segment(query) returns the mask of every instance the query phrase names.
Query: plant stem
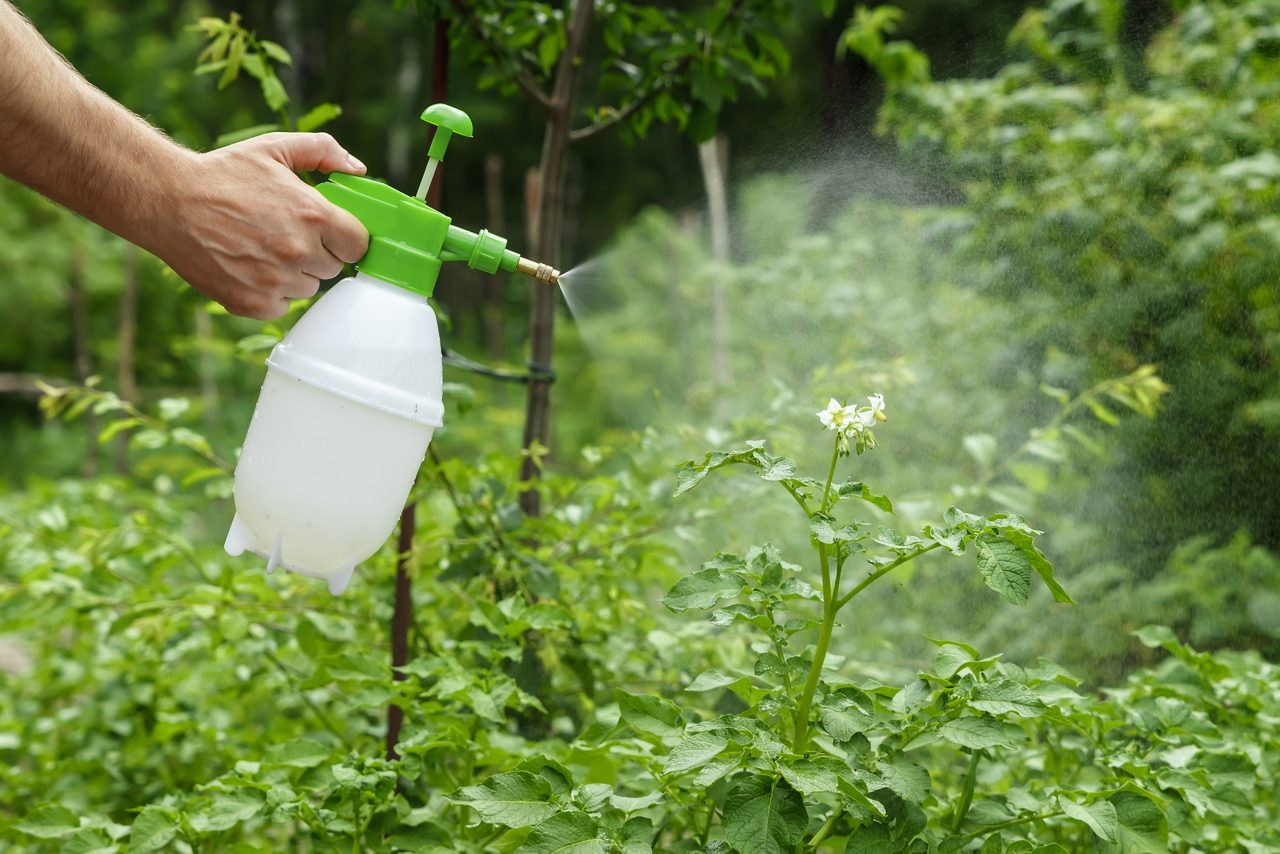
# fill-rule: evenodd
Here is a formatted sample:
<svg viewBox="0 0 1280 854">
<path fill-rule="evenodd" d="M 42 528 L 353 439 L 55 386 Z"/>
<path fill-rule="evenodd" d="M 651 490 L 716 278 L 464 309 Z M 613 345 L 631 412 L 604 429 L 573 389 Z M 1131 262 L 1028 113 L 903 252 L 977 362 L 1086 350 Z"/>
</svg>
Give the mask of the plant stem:
<svg viewBox="0 0 1280 854">
<path fill-rule="evenodd" d="M 817 547 L 820 559 L 823 591 L 823 619 L 814 655 L 801 697 L 795 711 L 793 741 L 793 753 L 801 753 L 808 740 L 810 724 L 809 719 L 812 703 L 825 661 L 837 613 L 842 604 L 837 599 L 838 592 L 832 589 L 829 559 L 825 544 L 818 542 Z M 834 472 L 839 458 L 840 441 L 838 435 L 833 446 L 833 452 L 826 481 L 820 500 L 820 509 L 825 512 L 828 508 Z"/>
<path fill-rule="evenodd" d="M 838 820 L 843 813 L 843 807 L 838 806 L 810 840 L 808 846 L 816 850 L 818 845 L 822 842 L 829 836 Z"/>
<path fill-rule="evenodd" d="M 807 518 L 812 515 L 805 500 L 799 494 L 795 488 L 786 482 L 782 481 L 783 486 L 798 504 Z"/>
<path fill-rule="evenodd" d="M 713 801 L 708 800 L 708 811 L 706 819 L 700 835 L 700 843 L 704 848 L 708 841 L 711 828 L 716 812 L 716 807 Z"/>
<path fill-rule="evenodd" d="M 298 684 L 294 676 L 283 662 L 270 650 L 263 650 L 264 656 L 278 668 L 295 691 L 297 695 L 316 717 L 319 722 L 349 750 L 353 749 L 353 745 L 347 738 L 329 719 L 319 707 Z"/>
<path fill-rule="evenodd" d="M 836 605 L 837 610 L 846 604 L 864 589 L 886 574 L 906 563 L 928 552 L 941 547 L 941 543 L 933 543 L 927 546 L 922 547 L 911 553 L 904 555 L 875 571 L 852 589 L 849 593 L 837 600 Z"/>
<path fill-rule="evenodd" d="M 1043 813 L 1039 813 L 1021 817 L 997 824 L 987 825 L 973 832 L 953 837 L 955 841 L 971 839 L 1011 827 L 1036 821 L 1060 816 L 1064 814 L 1061 810 L 1051 810 Z"/>
<path fill-rule="evenodd" d="M 838 609 L 832 597 L 824 599 L 824 614 L 819 636 L 810 668 L 795 715 L 795 732 L 793 742 L 793 752 L 798 754 L 802 753 L 809 737 L 809 718 L 812 702 L 826 657 Z"/>
<path fill-rule="evenodd" d="M 821 568 L 824 609 L 826 602 L 835 599 L 836 594 L 831 588 L 831 579 L 829 567 L 829 561 L 825 544 L 819 543 L 818 548 Z"/>
<path fill-rule="evenodd" d="M 834 447 L 828 473 L 822 495 L 821 510 L 824 512 L 829 509 L 830 493 L 835 471 L 839 456 L 839 438 L 837 438 Z"/>
<path fill-rule="evenodd" d="M 976 771 L 982 752 L 976 749 L 972 751 L 966 776 L 961 800 L 956 809 L 952 825 L 952 833 L 958 833 L 963 824 L 973 798 L 976 782 Z"/>
</svg>

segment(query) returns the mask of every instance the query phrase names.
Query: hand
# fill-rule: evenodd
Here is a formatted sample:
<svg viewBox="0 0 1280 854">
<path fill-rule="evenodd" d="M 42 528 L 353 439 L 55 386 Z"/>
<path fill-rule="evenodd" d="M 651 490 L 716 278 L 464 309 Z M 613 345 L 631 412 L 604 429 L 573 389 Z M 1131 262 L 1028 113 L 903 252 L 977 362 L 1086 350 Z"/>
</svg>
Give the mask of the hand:
<svg viewBox="0 0 1280 854">
<path fill-rule="evenodd" d="M 269 321 L 284 314 L 291 299 L 304 299 L 316 294 L 321 280 L 338 275 L 344 263 L 361 259 L 367 248 L 366 228 L 351 214 L 329 202 L 293 173 L 307 171 L 365 173 L 365 166 L 349 154 L 327 133 L 271 133 L 191 158 L 181 173 L 182 186 L 169 193 L 168 216 L 161 217 L 154 251 L 190 285 L 238 315 Z"/>
</svg>

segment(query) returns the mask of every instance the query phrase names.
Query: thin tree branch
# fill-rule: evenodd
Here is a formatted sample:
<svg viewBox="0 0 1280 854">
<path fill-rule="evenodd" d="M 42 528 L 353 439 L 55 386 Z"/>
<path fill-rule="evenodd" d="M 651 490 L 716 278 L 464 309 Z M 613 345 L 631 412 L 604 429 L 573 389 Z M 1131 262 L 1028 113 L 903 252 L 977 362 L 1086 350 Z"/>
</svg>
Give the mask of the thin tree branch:
<svg viewBox="0 0 1280 854">
<path fill-rule="evenodd" d="M 638 98 L 633 100 L 620 110 L 614 112 L 608 118 L 585 127 L 572 130 L 569 135 L 570 144 L 585 141 L 610 130 L 623 122 L 658 95 L 670 88 L 672 84 L 671 80 L 667 79 L 656 85 Z M 678 65 L 673 75 L 678 75 L 689 63 L 687 58 Z"/>
<path fill-rule="evenodd" d="M 481 25 L 474 9 L 471 5 L 460 0 L 451 0 L 451 4 L 460 18 L 466 21 L 468 26 L 499 65 L 504 64 L 503 57 L 498 47 Z M 552 101 L 548 95 L 528 73 L 516 69 L 512 74 L 512 78 L 518 87 L 543 110 L 550 113 L 552 108 Z"/>
<path fill-rule="evenodd" d="M 607 118 L 588 126 L 571 131 L 569 135 L 569 143 L 577 143 L 590 139 L 615 127 L 624 121 L 659 95 L 673 87 L 675 81 L 690 65 L 693 58 L 691 54 L 680 60 L 670 73 L 647 91 Z M 734 0 L 725 16 L 711 33 L 707 35 L 703 42 L 704 50 L 718 35 L 730 19 L 737 15 L 746 0 Z"/>
</svg>

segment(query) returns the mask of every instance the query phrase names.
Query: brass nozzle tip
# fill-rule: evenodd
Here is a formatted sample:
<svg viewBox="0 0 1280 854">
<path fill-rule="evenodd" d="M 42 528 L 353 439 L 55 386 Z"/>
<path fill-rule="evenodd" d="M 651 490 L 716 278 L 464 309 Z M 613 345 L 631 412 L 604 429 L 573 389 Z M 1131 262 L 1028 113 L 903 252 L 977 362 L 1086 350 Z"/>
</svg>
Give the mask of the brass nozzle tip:
<svg viewBox="0 0 1280 854">
<path fill-rule="evenodd" d="M 550 284 L 558 284 L 560 272 L 549 265 L 529 260 L 522 257 L 517 264 L 517 272 L 530 276 L 540 281 Z"/>
</svg>

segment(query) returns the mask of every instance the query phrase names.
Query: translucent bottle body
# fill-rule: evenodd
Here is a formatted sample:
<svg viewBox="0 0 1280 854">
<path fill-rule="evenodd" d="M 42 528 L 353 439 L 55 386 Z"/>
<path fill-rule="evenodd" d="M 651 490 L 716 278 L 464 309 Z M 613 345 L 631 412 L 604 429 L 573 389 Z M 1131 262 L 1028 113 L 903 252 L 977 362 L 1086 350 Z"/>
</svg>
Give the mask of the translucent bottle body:
<svg viewBox="0 0 1280 854">
<path fill-rule="evenodd" d="M 225 546 L 232 555 L 248 550 L 268 559 L 268 573 L 279 567 L 326 580 L 335 595 L 345 589 L 354 567 L 377 551 L 392 532 L 435 429 L 443 422 L 440 336 L 434 314 L 425 298 L 362 273 L 337 284 L 308 311 L 268 358 L 268 371 L 236 469 L 234 490 L 236 513 Z"/>
</svg>

